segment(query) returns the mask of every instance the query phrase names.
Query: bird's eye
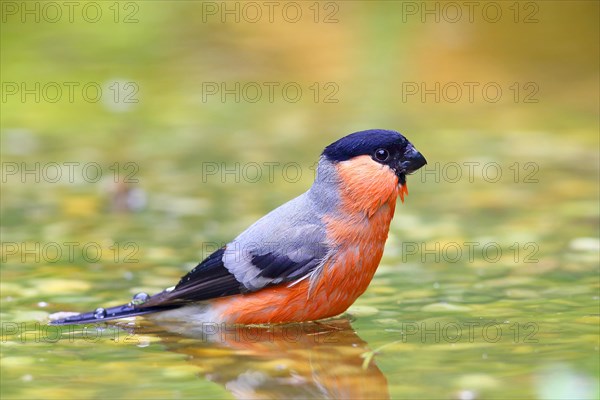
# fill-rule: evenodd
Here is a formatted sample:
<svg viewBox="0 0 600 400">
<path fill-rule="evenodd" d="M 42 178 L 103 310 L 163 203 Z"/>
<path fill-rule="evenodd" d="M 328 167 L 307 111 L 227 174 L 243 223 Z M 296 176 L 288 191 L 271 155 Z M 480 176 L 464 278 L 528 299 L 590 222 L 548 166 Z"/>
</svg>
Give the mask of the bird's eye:
<svg viewBox="0 0 600 400">
<path fill-rule="evenodd" d="M 374 156 L 375 160 L 379 161 L 380 162 L 385 162 L 389 157 L 389 151 L 385 149 L 381 148 L 375 151 Z"/>
</svg>

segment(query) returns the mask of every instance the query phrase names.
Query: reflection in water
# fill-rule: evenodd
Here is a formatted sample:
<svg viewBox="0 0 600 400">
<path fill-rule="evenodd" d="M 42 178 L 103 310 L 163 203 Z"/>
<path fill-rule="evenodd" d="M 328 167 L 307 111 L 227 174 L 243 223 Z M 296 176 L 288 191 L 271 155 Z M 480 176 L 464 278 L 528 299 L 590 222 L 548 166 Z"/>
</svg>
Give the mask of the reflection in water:
<svg viewBox="0 0 600 400">
<path fill-rule="evenodd" d="M 189 356 L 189 362 L 197 366 L 202 376 L 211 381 L 221 384 L 234 396 L 241 399 L 266 398 L 356 398 L 389 399 L 387 380 L 371 358 L 368 363 L 363 356 L 371 351 L 365 342 L 355 334 L 348 319 L 336 319 L 318 323 L 293 324 L 274 326 L 236 327 L 211 324 L 197 325 L 172 325 L 168 326 L 146 325 L 135 329 L 136 334 L 152 334 L 160 337 L 169 350 Z"/>
</svg>

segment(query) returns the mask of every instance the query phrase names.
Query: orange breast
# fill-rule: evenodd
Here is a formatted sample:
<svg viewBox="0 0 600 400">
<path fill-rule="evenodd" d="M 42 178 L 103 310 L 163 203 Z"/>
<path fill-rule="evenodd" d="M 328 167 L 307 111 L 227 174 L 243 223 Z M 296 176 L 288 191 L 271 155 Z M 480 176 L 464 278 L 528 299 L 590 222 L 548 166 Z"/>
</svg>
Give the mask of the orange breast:
<svg viewBox="0 0 600 400">
<path fill-rule="evenodd" d="M 341 182 L 340 189 L 340 212 L 324 218 L 327 231 L 327 239 L 334 248 L 332 255 L 312 282 L 306 279 L 292 286 L 282 285 L 264 289 L 254 293 L 223 298 L 214 301 L 215 310 L 219 310 L 225 322 L 233 323 L 250 324 L 315 320 L 337 315 L 345 311 L 367 288 L 380 262 L 393 215 L 398 194 L 398 181 L 394 173 L 389 168 L 375 162 L 367 155 L 337 164 Z"/>
<path fill-rule="evenodd" d="M 362 156 L 339 164 L 338 172 L 342 182 L 341 203 L 342 213 L 326 218 L 328 242 L 337 244 L 338 250 L 330 263 L 324 266 L 321 278 L 315 285 L 314 292 L 324 294 L 339 313 L 345 311 L 367 288 L 380 262 L 389 230 L 390 223 L 394 214 L 398 190 L 398 179 L 392 170 L 374 161 L 368 156 Z"/>
</svg>

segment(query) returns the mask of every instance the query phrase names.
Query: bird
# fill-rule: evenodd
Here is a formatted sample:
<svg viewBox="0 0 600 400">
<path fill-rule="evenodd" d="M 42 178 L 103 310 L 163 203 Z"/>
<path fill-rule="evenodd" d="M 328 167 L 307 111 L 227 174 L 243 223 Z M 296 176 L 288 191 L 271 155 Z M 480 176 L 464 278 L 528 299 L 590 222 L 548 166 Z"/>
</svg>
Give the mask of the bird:
<svg viewBox="0 0 600 400">
<path fill-rule="evenodd" d="M 179 280 L 177 284 L 154 295 L 139 292 L 129 303 L 78 314 L 60 312 L 50 316 L 50 325 L 84 324 L 149 314 L 154 318 L 230 324 L 271 324 L 315 321 L 339 315 L 346 311 L 367 288 L 381 260 L 398 198 L 403 202 L 408 193 L 406 177 L 427 164 L 425 157 L 400 132 L 384 129 L 370 129 L 349 134 L 325 147 L 319 159 L 313 184 L 306 192 L 276 208 L 258 220 L 226 245 L 212 253 Z"/>
</svg>

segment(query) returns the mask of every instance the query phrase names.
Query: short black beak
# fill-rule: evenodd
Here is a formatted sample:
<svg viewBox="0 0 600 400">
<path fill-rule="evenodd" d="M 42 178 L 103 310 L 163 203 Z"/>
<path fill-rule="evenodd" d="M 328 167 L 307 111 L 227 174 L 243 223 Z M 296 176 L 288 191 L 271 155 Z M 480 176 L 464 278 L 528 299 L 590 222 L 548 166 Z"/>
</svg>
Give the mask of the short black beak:
<svg viewBox="0 0 600 400">
<path fill-rule="evenodd" d="M 416 171 L 422 167 L 427 164 L 427 162 L 423 155 L 419 152 L 412 146 L 409 146 L 406 151 L 400 165 L 403 174 L 410 174 Z"/>
</svg>

